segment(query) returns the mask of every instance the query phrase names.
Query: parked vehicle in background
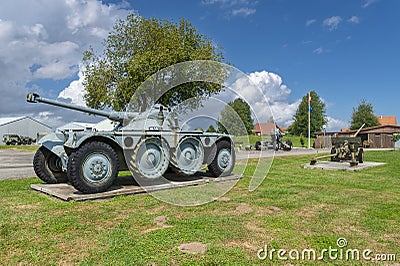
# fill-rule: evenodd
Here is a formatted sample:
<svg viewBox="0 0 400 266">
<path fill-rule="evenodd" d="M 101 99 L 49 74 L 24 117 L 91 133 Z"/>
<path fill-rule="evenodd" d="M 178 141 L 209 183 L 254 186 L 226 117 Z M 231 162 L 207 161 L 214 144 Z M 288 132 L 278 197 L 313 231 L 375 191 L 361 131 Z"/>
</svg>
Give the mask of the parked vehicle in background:
<svg viewBox="0 0 400 266">
<path fill-rule="evenodd" d="M 3 137 L 2 141 L 7 145 L 30 145 L 35 142 L 35 139 L 32 138 L 27 136 L 21 136 L 17 134 L 4 134 Z"/>
</svg>

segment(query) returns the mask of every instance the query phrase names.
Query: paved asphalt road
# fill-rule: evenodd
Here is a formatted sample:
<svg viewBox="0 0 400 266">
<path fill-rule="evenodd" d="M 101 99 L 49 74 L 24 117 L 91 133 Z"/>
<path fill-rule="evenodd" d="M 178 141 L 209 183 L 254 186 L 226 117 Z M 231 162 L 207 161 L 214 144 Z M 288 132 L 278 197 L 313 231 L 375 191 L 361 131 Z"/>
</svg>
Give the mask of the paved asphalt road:
<svg viewBox="0 0 400 266">
<path fill-rule="evenodd" d="M 0 152 L 0 180 L 11 179 L 33 177 L 37 175 L 34 172 L 32 164 L 33 160 L 34 153 L 30 152 L 23 152 L 16 150 L 12 150 L 2 149 Z"/>
<path fill-rule="evenodd" d="M 34 153 L 32 152 L 23 152 L 16 150 L 10 150 L 4 149 L 0 151 L 0 180 L 23 178 L 35 177 L 36 175 L 33 170 L 33 166 L 32 165 Z M 299 149 L 294 149 L 291 151 L 279 151 L 275 152 L 271 151 L 262 152 L 261 154 L 262 157 L 281 156 L 295 155 L 306 154 L 315 154 L 317 150 Z M 242 160 L 248 158 L 258 158 L 260 155 L 260 151 L 241 151 L 236 153 L 236 160 Z M 317 152 L 327 152 L 327 150 L 320 150 Z"/>
<path fill-rule="evenodd" d="M 318 153 L 325 153 L 331 151 L 328 149 L 319 149 L 321 150 L 307 149 L 295 148 L 290 151 L 284 151 L 280 150 L 275 152 L 273 150 L 263 151 L 262 152 L 253 150 L 251 151 L 242 151 L 236 152 L 236 158 L 237 160 L 241 160 L 249 158 L 269 157 L 274 156 L 284 156 L 303 155 L 307 155 L 305 154 L 315 155 Z M 311 161 L 312 156 L 310 158 Z"/>
</svg>

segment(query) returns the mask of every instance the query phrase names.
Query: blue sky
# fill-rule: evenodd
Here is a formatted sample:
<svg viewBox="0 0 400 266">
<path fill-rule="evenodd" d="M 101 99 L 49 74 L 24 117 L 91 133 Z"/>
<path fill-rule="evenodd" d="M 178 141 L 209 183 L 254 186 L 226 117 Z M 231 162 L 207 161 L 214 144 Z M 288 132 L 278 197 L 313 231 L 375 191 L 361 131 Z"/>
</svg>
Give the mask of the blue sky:
<svg viewBox="0 0 400 266">
<path fill-rule="evenodd" d="M 345 127 L 351 116 L 352 110 L 364 98 L 374 105 L 376 115 L 395 115 L 400 120 L 400 113 L 398 108 L 400 81 L 400 34 L 398 18 L 400 11 L 400 2 L 395 0 L 367 0 L 337 1 L 323 0 L 291 1 L 287 0 L 255 1 L 250 0 L 134 1 L 55 1 L 51 0 L 37 1 L 11 0 L 0 3 L 0 58 L 0 89 L 5 96 L 0 101 L 1 117 L 29 114 L 48 123 L 66 122 L 65 114 L 44 107 L 28 106 L 23 102 L 24 94 L 30 90 L 38 91 L 48 97 L 72 98 L 73 102 L 82 103 L 79 98 L 81 87 L 79 81 L 82 52 L 91 45 L 100 50 L 102 40 L 111 28 L 116 18 L 124 18 L 130 11 L 144 17 L 156 17 L 176 20 L 180 18 L 188 19 L 200 32 L 210 37 L 216 45 L 222 46 L 226 60 L 244 72 L 259 78 L 261 83 L 271 95 L 272 108 L 281 124 L 288 124 L 300 98 L 310 90 L 314 90 L 327 102 L 327 115 L 331 118 L 330 129 Z M 70 113 L 67 118 L 85 120 Z"/>
</svg>

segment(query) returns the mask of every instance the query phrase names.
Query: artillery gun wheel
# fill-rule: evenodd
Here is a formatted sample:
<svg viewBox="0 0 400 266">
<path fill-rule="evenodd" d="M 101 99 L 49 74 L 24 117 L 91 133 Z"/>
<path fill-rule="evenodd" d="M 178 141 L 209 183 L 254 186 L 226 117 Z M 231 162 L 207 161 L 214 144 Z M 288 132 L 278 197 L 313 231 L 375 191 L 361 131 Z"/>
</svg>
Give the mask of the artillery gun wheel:
<svg viewBox="0 0 400 266">
<path fill-rule="evenodd" d="M 180 141 L 177 147 L 176 154 L 172 159 L 171 168 L 175 173 L 186 176 L 195 174 L 199 170 L 203 164 L 204 158 L 204 150 L 201 141 L 197 139 L 192 137 L 188 137 Z"/>
<path fill-rule="evenodd" d="M 212 161 L 208 166 L 208 169 L 210 172 L 214 177 L 225 176 L 230 175 L 234 167 L 235 161 L 235 155 L 231 142 L 226 140 L 221 140 L 216 143 L 216 152 L 215 156 Z"/>
<path fill-rule="evenodd" d="M 62 172 L 61 162 L 60 158 L 42 146 L 37 151 L 34 156 L 33 163 L 34 170 L 36 174 L 40 179 L 49 184 L 63 183 L 67 182 L 68 178 L 66 173 Z"/>
<path fill-rule="evenodd" d="M 163 175 L 166 171 L 168 169 L 170 157 L 169 154 L 169 150 L 166 144 L 159 138 L 155 137 L 151 137 L 141 141 L 137 146 L 133 154 L 134 159 L 131 168 L 136 175 L 135 176 L 148 179 L 157 179 Z"/>
<path fill-rule="evenodd" d="M 261 142 L 259 141 L 258 140 L 255 144 L 255 149 L 257 150 L 261 150 Z"/>
<path fill-rule="evenodd" d="M 359 163 L 363 163 L 364 161 L 364 152 L 362 148 L 360 148 L 358 152 L 358 161 Z"/>
<path fill-rule="evenodd" d="M 118 172 L 118 156 L 111 146 L 103 142 L 96 141 L 92 141 L 83 145 L 75 151 L 70 154 L 67 173 L 70 181 L 75 188 L 84 193 L 97 193 L 106 191 L 113 183 L 117 176 Z"/>
<path fill-rule="evenodd" d="M 336 148 L 334 147 L 332 147 L 330 153 L 331 154 L 336 154 Z M 332 156 L 330 157 L 331 161 L 335 161 L 334 157 Z"/>
</svg>

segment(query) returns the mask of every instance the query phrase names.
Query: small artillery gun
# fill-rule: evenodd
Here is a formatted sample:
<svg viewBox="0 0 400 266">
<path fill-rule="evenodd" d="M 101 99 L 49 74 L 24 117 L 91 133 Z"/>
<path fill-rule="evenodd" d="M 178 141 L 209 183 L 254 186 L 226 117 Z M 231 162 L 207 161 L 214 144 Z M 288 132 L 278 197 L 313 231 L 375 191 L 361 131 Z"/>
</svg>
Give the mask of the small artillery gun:
<svg viewBox="0 0 400 266">
<path fill-rule="evenodd" d="M 43 103 L 105 117 L 118 123 L 112 131 L 54 132 L 38 140 L 41 146 L 35 154 L 33 163 L 35 172 L 39 178 L 48 183 L 58 183 L 69 182 L 78 190 L 84 193 L 91 193 L 104 192 L 111 186 L 118 175 L 118 171 L 129 170 L 133 173 L 135 180 L 144 182 L 160 180 L 168 168 L 182 176 L 194 175 L 206 163 L 209 173 L 215 177 L 230 174 L 235 164 L 235 155 L 233 147 L 233 138 L 229 135 L 213 133 L 207 133 L 197 130 L 181 130 L 178 123 L 178 118 L 174 116 L 172 110 L 161 105 L 156 105 L 144 112 L 109 112 L 61 102 L 49 99 L 43 98 L 36 94 L 31 93 L 26 96 L 29 103 Z"/>
<path fill-rule="evenodd" d="M 270 136 L 270 140 L 267 140 L 257 141 L 254 146 L 256 150 L 264 150 L 273 149 L 277 152 L 280 148 L 281 149 L 285 151 L 290 151 L 292 148 L 292 143 L 291 141 L 283 142 L 283 138 L 285 135 L 277 125 L 276 129 L 271 132 Z"/>
<path fill-rule="evenodd" d="M 318 160 L 326 158 L 331 158 L 331 161 L 340 162 L 345 161 L 349 161 L 351 167 L 357 166 L 359 163 L 363 163 L 364 159 L 364 151 L 363 151 L 361 138 L 357 136 L 361 130 L 365 125 L 364 123 L 359 129 L 354 136 L 350 137 L 336 137 L 332 138 L 332 145 L 331 154 L 317 157 L 315 157 L 311 160 L 310 165 L 315 165 Z"/>
</svg>

